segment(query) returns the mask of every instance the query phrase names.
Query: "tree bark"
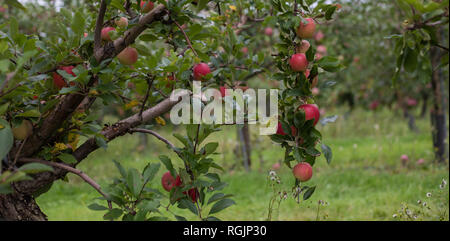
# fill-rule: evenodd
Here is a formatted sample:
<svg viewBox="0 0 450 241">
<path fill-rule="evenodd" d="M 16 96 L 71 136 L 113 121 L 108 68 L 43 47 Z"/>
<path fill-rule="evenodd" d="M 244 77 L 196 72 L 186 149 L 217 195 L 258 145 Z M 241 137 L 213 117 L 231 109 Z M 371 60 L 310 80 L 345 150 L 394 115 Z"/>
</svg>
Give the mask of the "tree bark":
<svg viewBox="0 0 450 241">
<path fill-rule="evenodd" d="M 10 194 L 4 195 L 0 195 L 0 220 L 21 221 L 46 221 L 47 217 L 40 209 L 35 200 L 31 195 L 22 194 L 15 192 Z"/>
</svg>

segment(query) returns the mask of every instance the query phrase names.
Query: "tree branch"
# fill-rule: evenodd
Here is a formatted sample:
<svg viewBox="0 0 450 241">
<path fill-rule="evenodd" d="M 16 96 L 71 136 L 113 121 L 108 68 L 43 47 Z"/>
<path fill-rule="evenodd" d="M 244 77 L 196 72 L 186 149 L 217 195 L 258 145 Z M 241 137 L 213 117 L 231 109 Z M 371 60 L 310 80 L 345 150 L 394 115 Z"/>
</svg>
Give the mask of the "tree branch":
<svg viewBox="0 0 450 241">
<path fill-rule="evenodd" d="M 100 59 L 98 56 L 98 51 L 100 51 L 101 47 L 101 33 L 103 26 L 103 22 L 107 6 L 105 0 L 102 0 L 100 4 L 100 7 L 96 22 L 96 25 L 94 35 L 94 55 L 96 58 L 98 62 Z"/>
<path fill-rule="evenodd" d="M 189 47 L 193 52 L 195 55 L 196 56 L 198 57 L 198 55 L 194 48 L 193 47 L 190 40 L 188 36 L 181 26 L 180 25 L 179 23 L 174 20 L 172 21 L 176 24 L 179 29 L 183 34 Z"/>
<path fill-rule="evenodd" d="M 112 209 L 112 205 L 110 200 L 108 200 L 109 198 L 101 189 L 100 185 L 97 183 L 91 178 L 86 174 L 79 170 L 68 165 L 62 163 L 47 161 L 39 159 L 31 158 L 22 158 L 18 161 L 24 163 L 39 163 L 50 166 L 62 169 L 66 171 L 74 174 L 78 176 L 100 193 L 107 200 L 109 208 Z"/>
<path fill-rule="evenodd" d="M 149 134 L 154 136 L 158 139 L 166 144 L 172 149 L 175 150 L 173 151 L 179 155 L 180 155 L 179 151 L 177 151 L 175 145 L 170 142 L 170 141 L 163 137 L 159 134 L 156 132 L 152 130 L 139 128 L 133 128 L 129 130 L 129 133 L 136 133 L 136 132 Z"/>
</svg>

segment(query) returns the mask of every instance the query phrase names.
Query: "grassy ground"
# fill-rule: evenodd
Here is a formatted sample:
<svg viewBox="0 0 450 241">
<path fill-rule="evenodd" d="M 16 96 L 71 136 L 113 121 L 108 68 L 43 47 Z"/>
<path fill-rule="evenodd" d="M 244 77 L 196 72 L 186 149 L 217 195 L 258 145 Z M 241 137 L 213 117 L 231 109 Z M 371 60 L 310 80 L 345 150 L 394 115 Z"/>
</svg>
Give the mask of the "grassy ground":
<svg viewBox="0 0 450 241">
<path fill-rule="evenodd" d="M 394 220 L 393 216 L 405 204 L 409 205 L 411 210 L 426 210 L 416 203 L 419 199 L 427 202 L 431 209 L 419 215 L 417 219 L 428 220 L 437 220 L 443 216 L 448 220 L 448 185 L 443 191 L 439 187 L 443 179 L 448 181 L 449 175 L 448 164 L 434 166 L 429 120 L 418 120 L 418 133 L 409 131 L 405 120 L 385 110 L 376 113 L 358 110 L 345 117 L 340 116 L 336 123 L 318 127 L 322 132 L 325 143 L 332 147 L 334 159 L 329 166 L 323 158 L 318 159 L 314 168 L 314 176 L 308 184 L 317 186 L 316 192 L 310 200 L 298 204 L 291 198 L 283 201 L 271 220 L 314 220 L 318 217 L 322 220 Z M 282 149 L 274 144 L 266 137 L 253 135 L 252 172 L 246 173 L 235 154 L 236 136 L 236 127 L 227 127 L 225 131 L 211 137 L 219 141 L 222 154 L 215 156 L 228 172 L 223 173 L 223 179 L 230 184 L 224 192 L 232 193 L 237 204 L 220 213 L 218 217 L 224 220 L 263 220 L 267 218 L 269 201 L 272 193 L 267 180 L 267 174 L 273 164 L 283 157 Z M 106 185 L 111 177 L 120 175 L 110 160 L 119 160 L 124 166 L 142 168 L 149 162 L 158 161 L 157 156 L 167 152 L 164 145 L 151 138 L 143 151 L 136 150 L 140 140 L 139 136 L 128 135 L 110 143 L 107 150 L 98 150 L 78 167 L 102 185 Z M 89 210 L 87 206 L 99 195 L 76 176 L 69 175 L 69 183 L 56 182 L 50 191 L 38 198 L 38 202 L 50 220 L 101 220 L 104 213 Z M 277 172 L 283 182 L 276 187 L 289 193 L 294 181 L 290 169 L 284 166 Z M 182 128 L 170 130 L 159 130 L 161 134 L 176 142 L 170 135 L 174 132 L 182 132 Z M 404 154 L 409 155 L 409 162 L 402 164 L 399 157 Z M 171 210 L 195 220 L 185 210 Z M 324 200 L 329 204 L 321 207 L 318 213 L 318 200 Z M 329 110 L 327 115 L 342 113 L 342 110 L 338 111 Z M 158 181 L 151 186 L 162 189 Z M 425 164 L 417 164 L 418 159 L 425 159 Z M 428 192 L 432 193 L 432 197 L 425 197 Z M 159 176 L 164 172 L 160 169 Z"/>
</svg>

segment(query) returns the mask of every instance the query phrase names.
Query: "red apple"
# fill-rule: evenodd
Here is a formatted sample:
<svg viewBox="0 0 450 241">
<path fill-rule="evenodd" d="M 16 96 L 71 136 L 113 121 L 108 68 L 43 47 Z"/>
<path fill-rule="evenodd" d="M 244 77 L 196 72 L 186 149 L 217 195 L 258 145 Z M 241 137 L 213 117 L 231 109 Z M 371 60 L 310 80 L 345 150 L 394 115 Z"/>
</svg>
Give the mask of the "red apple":
<svg viewBox="0 0 450 241">
<path fill-rule="evenodd" d="M 113 27 L 106 27 L 101 30 L 101 36 L 102 40 L 109 41 L 111 41 L 112 40 L 109 34 L 110 31 L 115 31 L 115 28 Z"/>
<path fill-rule="evenodd" d="M 59 89 L 61 89 L 68 86 L 66 82 L 63 77 L 58 74 L 56 73 L 58 72 L 53 72 L 53 82 L 55 86 Z M 74 66 L 61 66 L 57 69 L 62 70 L 63 70 L 67 73 L 70 74 L 75 77 L 76 76 L 72 70 L 73 70 Z M 72 86 L 76 84 L 73 82 L 70 83 L 71 87 Z"/>
<path fill-rule="evenodd" d="M 117 57 L 120 63 L 124 65 L 132 65 L 137 62 L 138 57 L 138 53 L 136 49 L 131 47 L 127 47 L 123 50 L 117 56 Z"/>
<path fill-rule="evenodd" d="M 115 20 L 115 24 L 121 28 L 126 28 L 128 25 L 128 19 L 124 17 L 121 17 Z"/>
<path fill-rule="evenodd" d="M 285 136 L 286 135 L 287 135 L 284 131 L 282 127 L 281 122 L 278 122 L 277 130 L 276 134 Z M 297 129 L 293 126 L 291 126 L 291 134 L 294 136 L 298 135 L 297 134 Z"/>
<path fill-rule="evenodd" d="M 182 183 L 179 174 L 175 179 L 171 174 L 169 170 L 168 172 L 164 173 L 161 179 L 162 185 L 165 190 L 169 192 L 172 191 L 170 190 L 176 186 L 181 186 Z"/>
<path fill-rule="evenodd" d="M 150 1 L 146 2 L 145 1 L 141 1 L 140 6 L 141 10 L 143 13 L 147 13 L 151 11 L 154 7 L 154 3 Z"/>
<path fill-rule="evenodd" d="M 372 102 L 371 103 L 369 107 L 371 110 L 374 110 L 378 108 L 379 104 L 380 103 L 376 100 Z"/>
<path fill-rule="evenodd" d="M 197 189 L 196 188 L 192 188 L 190 189 L 189 189 L 187 193 L 191 199 L 193 201 L 191 202 L 196 202 L 199 197 L 199 193 Z M 186 192 L 183 192 L 183 194 L 186 194 Z"/>
<path fill-rule="evenodd" d="M 320 46 L 317 46 L 317 52 L 323 55 L 326 55 L 327 51 L 327 50 L 326 46 L 322 45 L 318 45 Z"/>
<path fill-rule="evenodd" d="M 314 39 L 318 42 L 319 42 L 325 37 L 322 31 L 318 31 L 314 36 Z"/>
<path fill-rule="evenodd" d="M 301 53 L 293 54 L 289 62 L 290 66 L 293 71 L 298 72 L 304 71 L 307 69 L 308 63 L 307 59 L 305 54 Z"/>
<path fill-rule="evenodd" d="M 296 49 L 296 53 L 306 53 L 310 47 L 310 45 L 309 41 L 305 40 L 302 40 L 300 44 Z"/>
<path fill-rule="evenodd" d="M 305 115 L 305 120 L 307 121 L 313 119 L 314 119 L 314 126 L 316 125 L 320 118 L 320 113 L 318 107 L 314 104 L 306 104 L 299 106 L 298 110 L 299 109 L 301 109 L 304 111 Z"/>
<path fill-rule="evenodd" d="M 241 51 L 244 55 L 247 55 L 248 53 L 248 48 L 247 47 L 243 47 L 242 46 Z"/>
<path fill-rule="evenodd" d="M 294 175 L 299 181 L 304 182 L 309 181 L 307 180 L 311 179 L 313 173 L 312 168 L 310 164 L 306 162 L 299 162 L 293 169 L 293 173 Z"/>
<path fill-rule="evenodd" d="M 198 63 L 200 64 L 196 64 L 193 69 L 194 78 L 195 80 L 199 80 L 201 81 L 205 80 L 204 77 L 205 76 L 210 73 L 211 73 L 211 71 L 209 67 L 206 63 Z"/>
<path fill-rule="evenodd" d="M 312 38 L 314 35 L 316 27 L 316 25 L 313 19 L 311 18 L 306 18 L 307 23 L 305 25 L 302 20 L 297 30 L 297 35 L 298 37 L 303 39 L 308 38 Z"/>
<path fill-rule="evenodd" d="M 268 36 L 272 36 L 273 34 L 273 29 L 270 27 L 266 27 L 264 30 L 264 34 Z"/>
</svg>

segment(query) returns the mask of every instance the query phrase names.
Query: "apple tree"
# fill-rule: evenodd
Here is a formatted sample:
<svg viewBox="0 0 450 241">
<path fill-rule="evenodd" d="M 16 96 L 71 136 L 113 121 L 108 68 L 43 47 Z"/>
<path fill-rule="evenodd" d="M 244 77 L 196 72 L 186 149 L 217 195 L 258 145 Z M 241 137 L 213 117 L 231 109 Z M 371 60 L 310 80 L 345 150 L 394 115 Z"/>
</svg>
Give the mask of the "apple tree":
<svg viewBox="0 0 450 241">
<path fill-rule="evenodd" d="M 36 18 L 49 20 L 39 22 L 36 27 L 22 23 L 31 20 L 28 9 L 47 9 L 28 4 L 24 6 L 15 0 L 9 0 L 7 8 L 8 18 L 0 19 L 0 218 L 10 220 L 47 220 L 46 216 L 35 202 L 36 197 L 48 191 L 56 180 L 64 180 L 68 173 L 74 173 L 100 193 L 100 201 L 89 205 L 91 209 L 105 212 L 104 218 L 110 220 L 186 220 L 169 209 L 173 207 L 190 210 L 201 220 L 218 220 L 215 214 L 236 203 L 223 190 L 226 186 L 219 175 L 222 168 L 213 158 L 219 143 L 205 141 L 208 136 L 220 130 L 220 124 L 189 124 L 184 126 L 186 132 L 173 134 L 179 142 L 173 143 L 152 129 L 152 124 L 165 122 L 162 116 L 167 113 L 183 98 L 200 99 L 203 108 L 208 101 L 187 91 L 179 92 L 176 98 L 169 98 L 175 89 L 191 90 L 195 81 L 201 81 L 202 88 L 243 87 L 248 79 L 261 75 L 280 81 L 280 118 L 277 133 L 270 137 L 285 148 L 285 164 L 293 168 L 297 199 L 303 192 L 303 199 L 309 198 L 316 188 L 301 185 L 310 179 L 315 159 L 322 154 L 331 162 L 331 149 L 321 142 L 321 134 L 315 128 L 320 116 L 311 91 L 315 78 L 324 71 L 339 71 L 342 67 L 337 58 L 329 56 L 315 59 L 316 45 L 305 46 L 305 41 L 315 33 L 315 26 L 330 21 L 339 6 L 321 1 L 256 1 L 160 0 L 156 1 L 126 0 L 77 1 L 79 5 L 66 3 L 58 10 L 35 12 Z M 167 145 L 168 151 L 176 153 L 177 159 L 164 155 L 159 156 L 160 162 L 151 162 L 142 170 L 124 167 L 118 162 L 112 162 L 121 174 L 106 187 L 102 187 L 76 167 L 90 154 L 100 148 L 107 148 L 109 141 L 133 133 L 143 133 L 154 137 Z M 127 116 L 111 125 L 103 125 L 98 121 L 100 109 L 96 105 L 106 106 L 125 105 L 131 109 Z M 162 179 L 164 193 L 155 188 L 155 176 L 162 168 L 166 169 Z M 163 208 L 174 215 L 170 217 L 160 214 Z M 269 25 L 276 30 L 269 34 Z M 315 148 L 320 142 L 322 152 Z"/>
</svg>

